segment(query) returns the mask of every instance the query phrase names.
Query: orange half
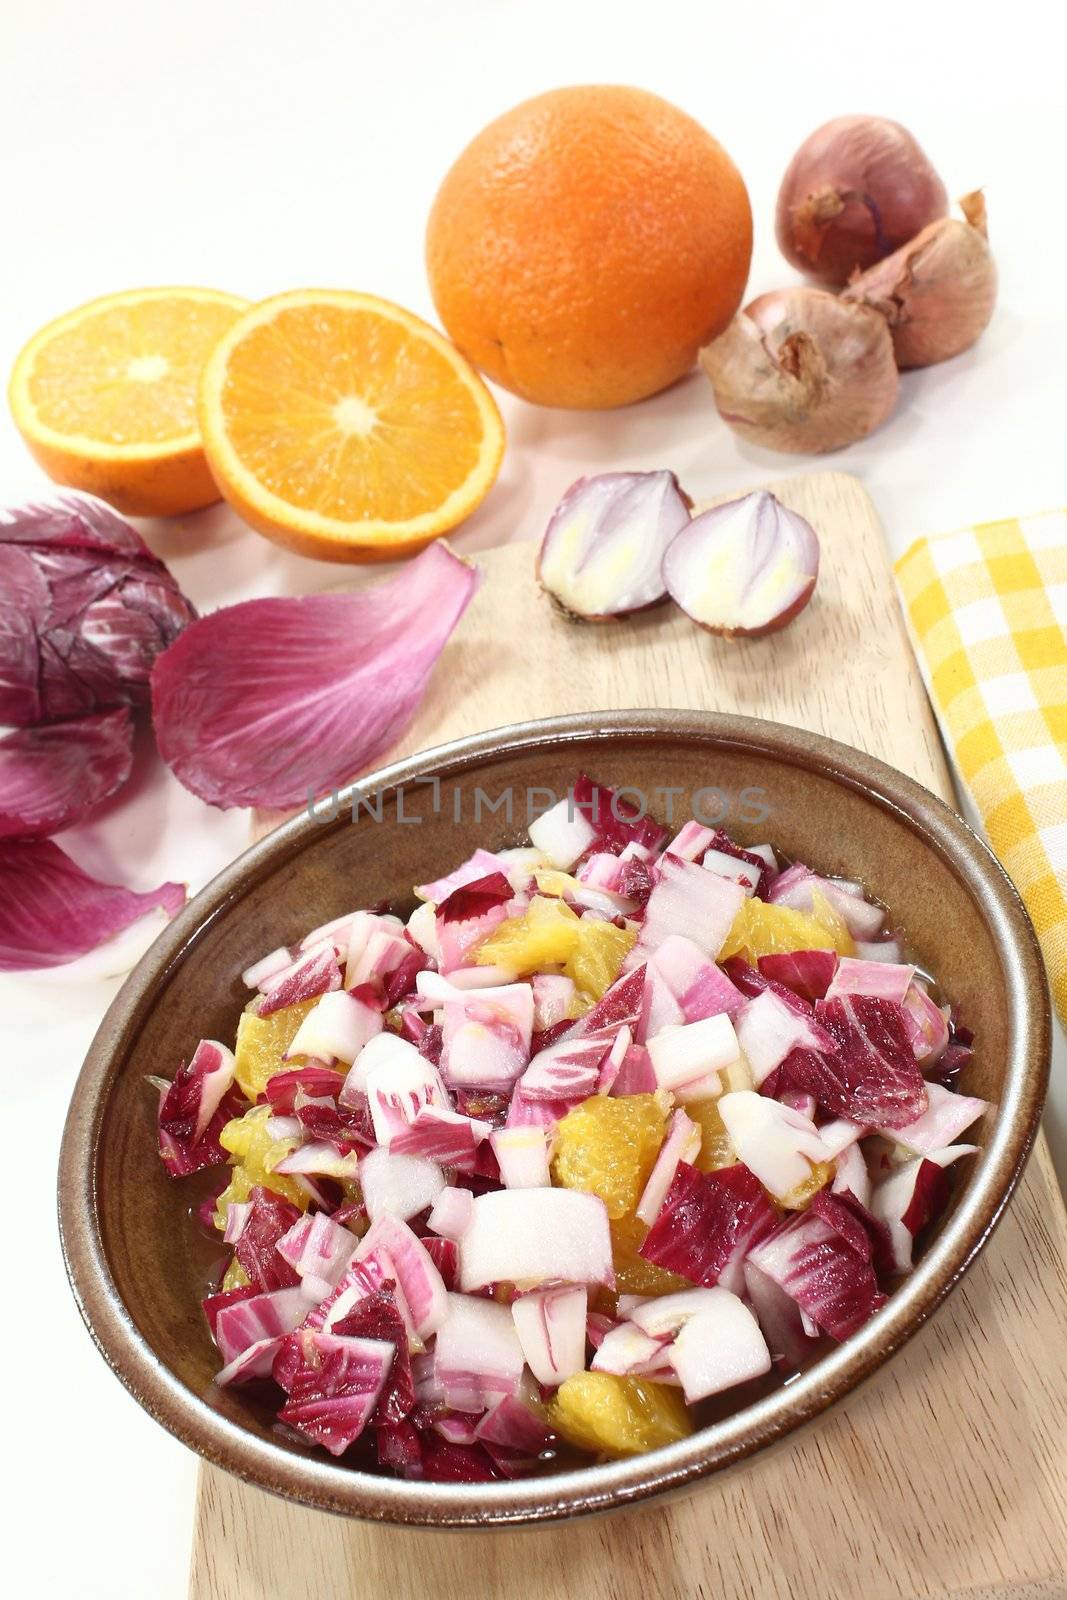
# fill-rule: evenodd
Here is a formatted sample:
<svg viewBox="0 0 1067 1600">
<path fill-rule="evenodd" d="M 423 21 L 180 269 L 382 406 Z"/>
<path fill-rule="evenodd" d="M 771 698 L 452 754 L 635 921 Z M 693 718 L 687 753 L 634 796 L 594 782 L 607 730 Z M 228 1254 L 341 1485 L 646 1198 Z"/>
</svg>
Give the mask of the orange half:
<svg viewBox="0 0 1067 1600">
<path fill-rule="evenodd" d="M 201 385 L 199 415 L 206 456 L 223 495 L 249 524 L 273 540 L 309 556 L 345 561 L 384 560 L 411 553 L 458 524 L 481 502 L 497 476 L 504 449 L 504 427 L 493 397 L 470 365 L 443 336 L 419 318 L 390 302 L 355 292 L 307 290 L 280 295 L 251 308 L 226 333 L 207 361 Z"/>
<path fill-rule="evenodd" d="M 210 351 L 249 302 L 219 291 L 182 287 L 133 290 L 96 299 L 47 324 L 29 341 L 18 356 L 10 380 L 9 399 L 14 419 L 35 459 L 56 482 L 101 496 L 122 512 L 137 515 L 178 515 L 214 502 L 220 496 L 202 452 L 196 409 L 200 376 Z"/>
</svg>

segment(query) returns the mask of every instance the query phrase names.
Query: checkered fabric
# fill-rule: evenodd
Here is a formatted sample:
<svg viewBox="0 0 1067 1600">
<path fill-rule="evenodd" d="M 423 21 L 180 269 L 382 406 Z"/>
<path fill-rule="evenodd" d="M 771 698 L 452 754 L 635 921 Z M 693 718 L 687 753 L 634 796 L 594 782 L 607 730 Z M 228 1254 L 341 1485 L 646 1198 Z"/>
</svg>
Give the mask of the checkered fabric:
<svg viewBox="0 0 1067 1600">
<path fill-rule="evenodd" d="M 1067 1026 L 1067 573 L 1067 511 L 980 525 L 954 534 L 917 541 L 896 564 L 896 574 L 918 659 L 947 745 L 995 850 L 1023 897 L 1042 944 L 1057 1012 Z"/>
</svg>

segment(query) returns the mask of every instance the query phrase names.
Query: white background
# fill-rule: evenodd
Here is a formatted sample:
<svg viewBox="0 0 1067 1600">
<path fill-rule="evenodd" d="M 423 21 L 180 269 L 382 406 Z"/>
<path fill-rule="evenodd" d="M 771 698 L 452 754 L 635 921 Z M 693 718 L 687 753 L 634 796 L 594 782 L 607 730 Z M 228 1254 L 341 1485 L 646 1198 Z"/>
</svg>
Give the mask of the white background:
<svg viewBox="0 0 1067 1600">
<path fill-rule="evenodd" d="M 258 297 L 296 286 L 343 286 L 380 293 L 432 317 L 422 264 L 423 220 L 447 163 L 488 119 L 524 97 L 565 82 L 628 81 L 660 92 L 694 114 L 726 145 L 748 180 L 757 224 L 751 293 L 793 281 L 773 245 L 776 184 L 793 149 L 815 124 L 844 111 L 891 114 L 916 132 L 955 195 L 985 184 L 1003 289 L 995 322 L 976 350 L 941 368 L 905 377 L 899 411 L 877 436 L 834 460 L 868 484 L 896 552 L 918 534 L 1067 503 L 1065 265 L 1063 31 L 1051 5 L 896 4 L 887 11 L 825 1 L 611 0 L 402 0 L 387 6 L 352 0 L 65 0 L 0 0 L 0 369 L 41 322 L 94 295 L 143 284 L 200 283 Z M 1 982 L 8 1258 L 3 1333 L 6 1564 L 13 1592 L 166 1600 L 185 1594 L 194 1459 L 146 1418 L 107 1372 L 82 1329 L 63 1278 L 53 1217 L 53 1171 L 65 1107 L 81 1058 L 115 984 L 66 974 Z M 498 487 L 455 542 L 466 551 L 540 533 L 558 495 L 581 470 L 673 466 L 696 498 L 800 470 L 808 463 L 740 446 L 717 417 L 705 381 L 697 375 L 660 398 L 617 414 L 541 412 L 502 396 L 511 443 Z M 173 877 L 198 887 L 246 842 L 246 817 L 211 812 L 159 771 L 143 751 L 135 797 L 68 843 L 84 865 L 142 888 Z M 215 511 L 144 531 L 201 609 L 252 595 L 313 590 L 338 579 L 338 570 L 289 556 Z M 43 487 L 5 414 L 0 417 L 0 496 L 14 504 Z M 1056 1109 L 1063 1119 L 1067 1087 L 1060 1065 Z"/>
</svg>

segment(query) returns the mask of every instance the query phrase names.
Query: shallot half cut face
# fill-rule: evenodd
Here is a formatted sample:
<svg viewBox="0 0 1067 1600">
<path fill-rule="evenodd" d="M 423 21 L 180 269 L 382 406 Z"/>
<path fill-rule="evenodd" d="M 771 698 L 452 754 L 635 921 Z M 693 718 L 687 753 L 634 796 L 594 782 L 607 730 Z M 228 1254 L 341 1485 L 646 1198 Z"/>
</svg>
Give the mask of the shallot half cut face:
<svg viewBox="0 0 1067 1600">
<path fill-rule="evenodd" d="M 673 539 L 689 522 L 689 504 L 672 472 L 666 470 L 642 473 L 609 473 L 577 480 L 567 491 L 549 522 L 538 557 L 539 582 L 567 613 L 585 620 L 601 620 L 650 607 L 665 598 L 662 570 L 663 555 Z"/>
<path fill-rule="evenodd" d="M 664 561 L 664 576 L 670 596 L 694 621 L 711 632 L 730 636 L 766 634 L 786 626 L 810 600 L 817 580 L 820 549 L 815 531 L 803 517 L 785 507 L 768 491 L 758 491 L 697 515 L 672 544 Z"/>
</svg>

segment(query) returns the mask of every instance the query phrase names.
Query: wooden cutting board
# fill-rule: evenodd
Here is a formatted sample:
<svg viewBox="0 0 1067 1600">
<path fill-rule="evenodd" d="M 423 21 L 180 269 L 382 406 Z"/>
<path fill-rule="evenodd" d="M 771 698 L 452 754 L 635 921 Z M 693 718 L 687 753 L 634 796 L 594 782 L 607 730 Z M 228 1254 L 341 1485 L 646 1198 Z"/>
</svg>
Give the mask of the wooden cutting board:
<svg viewBox="0 0 1067 1600">
<path fill-rule="evenodd" d="M 606 1600 L 948 1600 L 1065 1600 L 1067 1587 L 1067 1219 L 1043 1138 L 1012 1206 L 988 1250 L 929 1326 L 879 1375 L 811 1429 L 677 1500 L 548 1529 L 485 1534 L 417 1532 L 347 1521 L 287 1504 L 205 1465 L 200 1474 L 190 1592 L 194 1600 Z M 811 518 L 823 541 L 823 567 L 816 598 L 793 627 L 769 639 L 733 644 L 712 639 L 670 610 L 602 628 L 566 623 L 535 590 L 532 545 L 515 544 L 478 556 L 486 580 L 444 655 L 416 723 L 394 753 L 400 755 L 474 731 L 536 716 L 614 707 L 693 707 L 754 714 L 824 733 L 875 753 L 951 800 L 952 792 L 933 717 L 906 639 L 875 509 L 857 481 L 839 473 L 819 473 L 774 485 L 779 498 Z"/>
</svg>

